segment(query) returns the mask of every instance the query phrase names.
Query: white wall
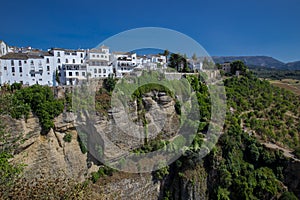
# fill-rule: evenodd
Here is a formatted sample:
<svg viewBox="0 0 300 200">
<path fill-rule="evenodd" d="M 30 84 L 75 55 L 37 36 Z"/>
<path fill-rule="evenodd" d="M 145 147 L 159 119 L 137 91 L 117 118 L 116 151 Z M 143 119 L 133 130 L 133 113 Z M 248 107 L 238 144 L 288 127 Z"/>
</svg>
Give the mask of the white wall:
<svg viewBox="0 0 300 200">
<path fill-rule="evenodd" d="M 6 84 L 21 83 L 31 85 L 37 84 L 44 85 L 53 86 L 54 71 L 53 68 L 53 56 L 47 56 L 39 58 L 17 59 L 1 59 L 1 85 Z"/>
</svg>

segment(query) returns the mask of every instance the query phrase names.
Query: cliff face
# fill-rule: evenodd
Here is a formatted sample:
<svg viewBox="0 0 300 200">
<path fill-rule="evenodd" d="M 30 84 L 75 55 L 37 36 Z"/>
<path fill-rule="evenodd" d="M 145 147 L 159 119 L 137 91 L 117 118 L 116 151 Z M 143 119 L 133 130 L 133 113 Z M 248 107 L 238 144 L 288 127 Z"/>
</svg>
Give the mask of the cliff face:
<svg viewBox="0 0 300 200">
<path fill-rule="evenodd" d="M 38 118 L 31 114 L 27 120 L 17 120 L 7 116 L 0 116 L 2 120 L 14 137 L 21 136 L 22 141 L 18 149 L 16 150 L 13 162 L 25 164 L 24 173 L 24 178 L 34 184 L 37 181 L 55 180 L 57 177 L 64 180 L 71 179 L 77 182 L 81 182 L 87 179 L 92 171 L 98 171 L 98 167 L 92 164 L 87 155 L 82 153 L 77 139 L 78 134 L 74 124 L 74 117 L 72 113 L 63 113 L 54 120 L 55 127 L 46 135 L 40 135 L 41 129 Z M 146 120 L 149 131 L 153 135 L 149 135 L 149 140 L 154 139 L 157 134 L 162 133 L 165 138 L 171 137 L 175 135 L 179 123 L 179 119 L 174 108 L 175 100 L 164 93 L 151 92 L 146 94 L 142 98 L 142 103 L 139 108 L 137 101 L 132 102 L 130 117 L 136 124 L 143 125 L 143 120 Z M 102 178 L 98 183 L 92 186 L 96 190 L 92 190 L 97 199 L 105 198 L 140 199 L 147 196 L 151 199 L 157 199 L 160 195 L 160 182 L 154 182 L 152 174 L 124 174 L 118 172 L 111 177 Z M 106 132 L 107 137 L 106 139 L 116 144 L 121 148 L 125 150 L 133 149 L 141 146 L 145 143 L 145 139 L 138 139 L 127 134 L 117 122 L 117 117 L 124 117 L 118 109 L 106 117 L 97 116 L 95 123 L 93 125 L 93 131 L 102 130 Z M 63 138 L 67 133 L 72 135 L 71 142 L 65 142 Z M 142 109 L 143 116 L 140 115 Z"/>
<path fill-rule="evenodd" d="M 207 187 L 208 177 L 209 174 L 206 171 L 203 165 L 204 164 L 199 164 L 194 167 L 189 169 L 184 170 L 184 171 L 174 175 L 167 178 L 167 183 L 164 189 L 164 191 L 166 197 L 166 193 L 170 192 L 170 195 L 171 199 L 180 200 L 180 199 L 193 200 L 203 200 L 208 199 L 208 191 Z"/>
<path fill-rule="evenodd" d="M 2 117 L 2 120 L 7 127 L 10 127 L 10 132 L 14 137 L 21 136 L 21 143 L 17 151 L 13 161 L 19 163 L 25 164 L 24 173 L 26 179 L 32 179 L 36 178 L 40 180 L 48 179 L 50 177 L 54 179 L 57 177 L 71 178 L 77 181 L 83 181 L 87 174 L 88 170 L 86 162 L 87 156 L 81 153 L 77 140 L 77 133 L 72 125 L 72 123 L 68 122 L 68 118 L 60 116 L 55 120 L 55 130 L 51 129 L 47 135 L 40 135 L 41 130 L 38 119 L 32 115 L 30 115 L 28 120 L 15 120 L 8 116 Z M 66 142 L 62 139 L 66 133 L 70 133 L 72 136 L 71 142 Z"/>
<path fill-rule="evenodd" d="M 131 199 L 143 199 L 156 200 L 160 198 L 161 183 L 153 181 L 153 178 L 151 174 L 130 174 L 119 172 L 113 174 L 114 176 L 101 178 L 97 183 L 91 186 L 89 194 L 90 194 L 90 199 Z"/>
<path fill-rule="evenodd" d="M 55 119 L 55 128 L 50 131 L 47 135 L 40 135 L 41 129 L 37 118 L 32 115 L 30 115 L 27 121 L 23 120 L 15 120 L 8 116 L 0 116 L 1 120 L 13 137 L 21 136 L 23 141 L 17 150 L 13 162 L 16 162 L 25 164 L 24 176 L 28 180 L 34 183 L 35 180 L 41 181 L 49 179 L 63 178 L 75 180 L 77 182 L 81 182 L 87 179 L 90 173 L 98 170 L 98 167 L 90 164 L 87 154 L 83 154 L 80 149 L 77 139 L 77 130 L 74 125 L 74 116 L 70 113 L 64 113 Z M 190 200 L 199 199 L 209 199 L 209 190 L 212 190 L 210 178 L 214 176 L 213 171 L 208 171 L 202 163 L 186 169 L 179 173 L 174 168 L 170 168 L 170 174 L 162 181 L 156 181 L 153 177 L 151 173 L 145 174 L 131 174 L 119 172 L 115 172 L 113 176 L 101 177 L 96 184 L 91 184 L 88 186 L 90 199 L 142 199 L 146 197 L 148 199 L 162 199 L 165 197 L 172 199 L 186 199 Z M 178 128 L 179 120 L 174 107 L 175 101 L 164 93 L 151 92 L 146 94 L 142 97 L 142 105 L 139 109 L 137 100 L 131 104 L 131 110 L 132 112 L 129 116 L 132 120 L 141 126 L 146 119 L 149 133 L 155 133 L 149 136 L 150 138 L 159 132 L 163 133 L 162 138 L 170 138 L 175 135 Z M 101 117 L 97 116 L 96 121 L 93 125 L 93 131 L 105 130 L 107 135 L 106 139 L 116 144 L 122 149 L 127 150 L 139 147 L 143 145 L 146 141 L 131 136 L 122 130 L 117 122 L 115 117 L 124 117 L 123 113 L 119 110 L 114 110 L 109 112 L 107 117 Z M 292 162 L 292 160 L 284 171 L 285 177 L 284 183 L 299 197 L 300 192 L 299 188 L 300 168 L 299 162 Z M 72 142 L 65 142 L 63 138 L 67 133 L 72 135 Z M 114 154 L 114 148 L 110 152 Z M 145 112 L 138 112 L 142 109 Z"/>
</svg>

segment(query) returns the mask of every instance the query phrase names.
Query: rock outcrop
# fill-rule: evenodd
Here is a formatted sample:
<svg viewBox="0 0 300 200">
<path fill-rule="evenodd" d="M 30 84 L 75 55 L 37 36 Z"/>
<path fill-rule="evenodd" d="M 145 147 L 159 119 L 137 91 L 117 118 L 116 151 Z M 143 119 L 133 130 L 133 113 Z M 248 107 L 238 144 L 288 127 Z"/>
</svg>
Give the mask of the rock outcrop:
<svg viewBox="0 0 300 200">
<path fill-rule="evenodd" d="M 41 130 L 38 119 L 31 114 L 26 121 L 23 119 L 18 121 L 7 116 L 2 118 L 5 125 L 10 125 L 6 127 L 13 127 L 15 128 L 8 131 L 16 137 L 21 136 L 21 143 L 17 151 L 13 161 L 19 163 L 25 164 L 24 173 L 25 177 L 29 179 L 46 179 L 50 177 L 54 179 L 57 177 L 64 177 L 68 179 L 73 179 L 77 181 L 83 181 L 88 173 L 87 162 L 86 164 L 87 156 L 81 152 L 77 139 L 77 133 L 68 118 L 64 118 L 62 115 L 55 119 L 55 126 L 59 128 L 56 130 L 51 129 L 47 135 L 40 135 Z M 66 133 L 71 134 L 72 138 L 71 142 L 65 142 L 63 139 Z"/>
</svg>

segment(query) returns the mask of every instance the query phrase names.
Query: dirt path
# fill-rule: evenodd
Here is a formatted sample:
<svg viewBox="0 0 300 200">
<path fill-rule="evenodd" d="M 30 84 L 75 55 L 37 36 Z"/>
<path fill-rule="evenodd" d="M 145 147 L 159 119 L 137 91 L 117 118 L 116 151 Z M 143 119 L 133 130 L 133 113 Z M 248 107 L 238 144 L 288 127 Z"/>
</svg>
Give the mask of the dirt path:
<svg viewBox="0 0 300 200">
<path fill-rule="evenodd" d="M 258 140 L 258 141 L 266 147 L 270 149 L 279 150 L 283 151 L 283 155 L 288 158 L 290 158 L 294 160 L 299 162 L 300 160 L 295 157 L 292 153 L 292 150 L 282 147 L 281 147 L 276 144 L 269 142 L 262 141 L 260 137 L 252 130 L 252 131 L 254 134 L 254 135 Z M 249 131 L 244 125 L 243 119 L 240 119 L 241 121 L 240 125 L 243 130 L 247 132 Z M 252 110 L 248 110 L 250 111 L 245 111 L 240 113 L 239 118 L 244 114 L 247 114 L 254 111 Z"/>
<path fill-rule="evenodd" d="M 299 159 L 295 158 L 295 157 L 292 153 L 292 151 L 286 148 L 281 147 L 273 143 L 267 142 L 269 143 L 260 143 L 262 144 L 268 148 L 278 150 L 276 149 L 281 150 L 283 151 L 283 155 L 286 157 L 291 158 L 296 161 L 300 161 Z"/>
</svg>

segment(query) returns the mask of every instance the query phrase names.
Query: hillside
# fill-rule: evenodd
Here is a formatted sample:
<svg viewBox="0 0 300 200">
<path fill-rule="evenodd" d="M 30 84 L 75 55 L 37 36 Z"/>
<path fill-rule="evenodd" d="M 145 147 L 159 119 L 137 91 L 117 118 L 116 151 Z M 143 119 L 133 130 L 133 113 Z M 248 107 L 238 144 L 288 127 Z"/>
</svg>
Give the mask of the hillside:
<svg viewBox="0 0 300 200">
<path fill-rule="evenodd" d="M 204 158 L 201 157 L 204 149 L 212 145 L 206 141 L 210 116 L 210 96 L 206 84 L 201 82 L 201 78 L 194 75 L 186 76 L 196 94 L 199 105 L 200 117 L 198 131 L 190 146 L 185 147 L 183 155 L 174 163 L 151 173 L 143 173 L 133 174 L 116 171 L 96 161 L 86 147 L 89 134 L 94 134 L 94 130 L 106 130 L 107 138 L 124 149 L 131 149 L 132 153 L 140 155 L 160 149 L 168 151 L 177 150 L 178 140 L 174 139 L 181 117 L 179 108 L 183 105 L 178 104 L 173 93 L 157 84 L 149 84 L 138 89 L 134 93 L 132 103 L 130 102 L 131 118 L 138 123 L 152 129 L 161 122 L 161 114 L 167 116 L 163 130 L 158 136 L 149 140 L 140 140 L 122 132 L 115 124 L 112 112 L 110 105 L 111 92 L 114 86 L 113 80 L 107 78 L 96 94 L 96 122 L 91 129 L 82 130 L 75 129 L 70 106 L 72 99 L 86 104 L 90 100 L 86 98 L 70 98 L 71 93 L 67 93 L 59 100 L 55 99 L 47 87 L 35 86 L 15 90 L 7 87 L 0 96 L 2 123 L 0 127 L 0 141 L 5 141 L 5 132 L 11 132 L 15 135 L 20 134 L 25 137 L 20 144 L 21 148 L 11 145 L 15 152 L 0 148 L 0 170 L 0 189 L 0 196 L 9 199 L 41 199 L 141 199 L 147 197 L 147 199 L 293 199 L 300 198 L 300 161 L 296 158 L 300 158 L 299 121 L 300 100 L 291 93 L 271 85 L 268 81 L 262 81 L 249 73 L 245 76 L 229 77 L 224 81 L 227 95 L 227 114 L 223 132 L 218 142 Z M 13 157 L 18 164 L 26 164 L 23 170 L 19 170 L 7 159 Z M 105 152 L 105 146 L 98 142 L 96 146 L 98 154 Z M 19 180 L 17 174 L 22 174 L 26 179 Z M 12 180 L 12 184 L 5 184 L 7 179 Z M 60 110 L 62 102 L 65 106 L 64 111 Z M 130 166 L 139 169 L 137 165 Z"/>
<path fill-rule="evenodd" d="M 247 66 L 251 68 L 255 67 L 264 68 L 268 68 L 284 70 L 300 70 L 300 61 L 285 63 L 278 60 L 274 58 L 266 56 L 214 56 L 212 57 L 215 63 L 234 62 L 232 61 L 240 60 L 244 62 Z"/>
<path fill-rule="evenodd" d="M 295 70 L 300 70 L 300 61 L 295 61 L 297 62 L 290 62 L 286 64 L 286 66 L 288 69 Z"/>
</svg>

